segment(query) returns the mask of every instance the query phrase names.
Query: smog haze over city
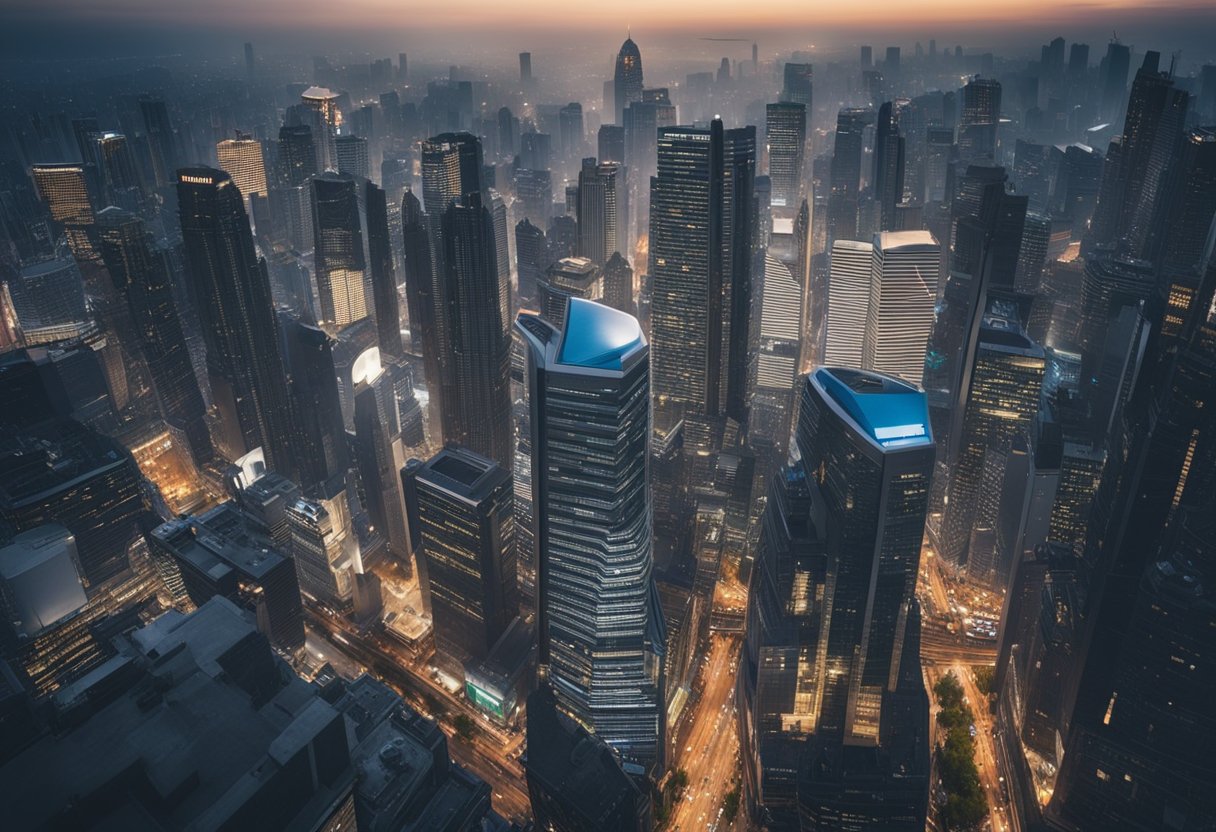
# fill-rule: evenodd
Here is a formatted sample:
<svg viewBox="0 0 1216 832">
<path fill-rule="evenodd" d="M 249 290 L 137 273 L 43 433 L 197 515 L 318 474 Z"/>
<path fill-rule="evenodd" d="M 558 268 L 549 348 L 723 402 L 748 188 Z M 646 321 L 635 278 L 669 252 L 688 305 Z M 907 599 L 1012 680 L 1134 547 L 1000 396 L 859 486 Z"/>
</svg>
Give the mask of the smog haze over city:
<svg viewBox="0 0 1216 832">
<path fill-rule="evenodd" d="M 613 4 L 276 0 L 0 0 L 0 801 L 4 830 L 294 830 L 412 832 L 1208 832 L 1216 829 L 1216 85 L 1216 5 L 1188 0 L 873 0 L 867 3 L 622 0 Z"/>
</svg>

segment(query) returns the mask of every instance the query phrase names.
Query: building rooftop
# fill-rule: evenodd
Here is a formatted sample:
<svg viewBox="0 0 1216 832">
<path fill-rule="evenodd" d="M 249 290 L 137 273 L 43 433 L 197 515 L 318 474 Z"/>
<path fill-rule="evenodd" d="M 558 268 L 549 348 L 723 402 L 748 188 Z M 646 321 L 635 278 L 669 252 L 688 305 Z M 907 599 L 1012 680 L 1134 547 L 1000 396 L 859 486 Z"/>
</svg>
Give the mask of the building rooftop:
<svg viewBox="0 0 1216 832">
<path fill-rule="evenodd" d="M 931 445 L 933 441 L 930 432 L 927 402 L 924 392 L 912 385 L 892 377 L 872 372 L 853 369 L 818 367 L 809 378 L 826 393 L 847 415 L 859 431 L 883 450 L 901 447 Z"/>
<path fill-rule="evenodd" d="M 598 303 L 578 298 L 570 298 L 562 337 L 557 354 L 558 363 L 587 368 L 621 370 L 627 356 L 646 346 L 646 339 L 636 319 L 628 314 Z"/>
<path fill-rule="evenodd" d="M 875 233 L 873 247 L 888 251 L 895 249 L 906 249 L 927 248 L 938 249 L 938 242 L 928 230 L 913 230 L 911 231 L 888 231 Z"/>
<path fill-rule="evenodd" d="M 255 579 L 261 579 L 284 560 L 284 556 L 270 547 L 271 541 L 258 539 L 250 535 L 245 519 L 233 503 L 224 503 L 199 516 L 167 522 L 153 530 L 153 535 L 201 573 L 218 580 L 230 568 Z"/>
<path fill-rule="evenodd" d="M 511 478 L 511 473 L 490 459 L 461 446 L 453 445 L 442 449 L 417 469 L 417 479 L 470 503 L 478 503 L 502 483 Z"/>
</svg>

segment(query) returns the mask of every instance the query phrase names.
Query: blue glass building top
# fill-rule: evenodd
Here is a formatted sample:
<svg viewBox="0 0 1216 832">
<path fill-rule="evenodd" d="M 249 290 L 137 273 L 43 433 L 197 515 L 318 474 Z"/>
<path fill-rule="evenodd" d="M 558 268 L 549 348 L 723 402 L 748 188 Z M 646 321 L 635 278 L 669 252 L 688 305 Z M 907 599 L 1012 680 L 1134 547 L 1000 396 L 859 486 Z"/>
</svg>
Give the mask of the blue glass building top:
<svg viewBox="0 0 1216 832">
<path fill-rule="evenodd" d="M 903 381 L 877 373 L 851 369 L 819 367 L 812 375 L 825 391 L 874 442 L 885 449 L 932 444 L 926 398 L 924 392 Z"/>
<path fill-rule="evenodd" d="M 568 304 L 567 319 L 556 361 L 561 364 L 596 369 L 620 370 L 625 357 L 635 349 L 645 344 L 645 339 L 636 319 L 631 315 L 595 302 L 579 298 L 571 298 Z"/>
</svg>

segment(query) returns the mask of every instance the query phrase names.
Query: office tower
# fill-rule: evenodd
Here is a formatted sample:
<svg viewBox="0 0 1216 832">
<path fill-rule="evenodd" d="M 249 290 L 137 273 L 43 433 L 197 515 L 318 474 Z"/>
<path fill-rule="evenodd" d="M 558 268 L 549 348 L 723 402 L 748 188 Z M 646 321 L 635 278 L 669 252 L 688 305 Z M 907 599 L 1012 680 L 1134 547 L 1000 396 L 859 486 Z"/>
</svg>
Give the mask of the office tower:
<svg viewBox="0 0 1216 832">
<path fill-rule="evenodd" d="M 578 178 L 578 196 L 576 217 L 578 221 L 578 255 L 589 259 L 599 267 L 603 267 L 613 255 L 621 249 L 621 232 L 624 226 L 619 215 L 620 200 L 618 194 L 623 188 L 620 166 L 614 163 L 597 164 L 594 158 L 583 159 Z"/>
<path fill-rule="evenodd" d="M 598 301 L 603 300 L 603 276 L 600 268 L 585 256 L 559 259 L 548 268 L 538 282 L 537 299 L 541 314 L 554 324 L 565 321 L 569 299 L 576 298 Z"/>
<path fill-rule="evenodd" d="M 336 154 L 335 141 L 337 133 L 343 123 L 343 114 L 338 105 L 339 94 L 325 87 L 313 85 L 301 92 L 301 105 L 305 111 L 312 111 L 318 115 L 320 134 L 314 134 L 314 138 L 317 142 L 319 166 L 322 171 L 336 169 Z"/>
<path fill-rule="evenodd" d="M 526 217 L 517 223 L 515 231 L 518 283 L 518 291 L 521 298 L 535 298 L 538 282 L 550 263 L 548 244 L 543 230 L 532 224 Z"/>
<path fill-rule="evenodd" d="M 546 170 L 550 168 L 552 161 L 551 137 L 548 133 L 527 132 L 520 135 L 519 165 L 526 169 L 539 170 Z"/>
<path fill-rule="evenodd" d="M 513 178 L 515 193 L 517 200 L 516 213 L 522 218 L 542 226 L 546 225 L 553 211 L 552 175 L 550 171 L 520 168 L 515 171 Z"/>
<path fill-rule="evenodd" d="M 739 669 L 738 712 L 745 767 L 744 792 L 750 814 L 780 829 L 799 829 L 798 816 L 813 818 L 813 828 L 841 828 L 844 815 L 853 828 L 918 829 L 924 824 L 928 767 L 928 705 L 919 668 L 919 615 L 913 594 L 934 453 L 924 393 L 897 379 L 857 370 L 820 367 L 803 380 L 796 438 L 799 462 L 774 477 L 763 521 L 747 615 L 745 646 Z"/>
<path fill-rule="evenodd" d="M 368 264 L 371 287 L 371 312 L 375 318 L 377 326 L 377 339 L 382 355 L 394 359 L 403 358 L 404 352 L 401 330 L 398 287 L 394 266 L 393 246 L 390 239 L 388 205 L 386 191 L 369 181 L 363 183 L 367 239 Z"/>
<path fill-rule="evenodd" d="M 379 348 L 371 347 L 358 356 L 351 371 L 353 388 L 354 459 L 363 487 L 363 501 L 372 525 L 384 538 L 391 553 L 408 573 L 412 572 L 411 553 L 400 472 L 405 463 L 404 452 L 401 442 L 400 418 L 391 376 L 380 363 Z"/>
<path fill-rule="evenodd" d="M 336 610 L 343 611 L 353 604 L 355 572 L 362 570 L 357 541 L 351 526 L 351 519 L 344 485 L 337 485 L 334 489 L 315 499 L 299 498 L 286 507 L 285 514 L 290 534 L 290 551 L 302 592 Z"/>
<path fill-rule="evenodd" d="M 555 832 L 641 832 L 651 828 L 649 807 L 650 799 L 624 770 L 610 746 L 559 710 L 557 699 L 548 687 L 542 687 L 527 696 L 527 739 L 529 750 L 524 768 L 533 816 L 540 827 Z"/>
<path fill-rule="evenodd" d="M 890 75 L 895 75 L 900 70 L 901 54 L 901 48 L 896 46 L 890 46 L 886 48 L 883 70 Z"/>
<path fill-rule="evenodd" d="M 802 294 L 803 287 L 785 263 L 766 253 L 764 260 L 764 276 L 761 291 L 759 331 L 749 418 L 749 431 L 752 444 L 771 452 L 761 463 L 772 473 L 783 463 L 787 453 L 795 407 L 795 394 L 804 334 L 800 324 L 803 305 Z"/>
<path fill-rule="evenodd" d="M 289 186 L 304 186 L 312 176 L 318 173 L 318 157 L 315 138 L 312 129 L 307 125 L 284 125 L 279 132 L 279 142 L 278 163 L 284 179 Z"/>
<path fill-rule="evenodd" d="M 80 260 L 96 260 L 89 239 L 89 233 L 94 221 L 94 212 L 84 166 L 76 164 L 36 164 L 31 167 L 34 182 L 39 196 L 48 208 L 52 221 L 64 230 L 73 254 Z"/>
<path fill-rule="evenodd" d="M 342 135 L 335 138 L 336 168 L 339 173 L 349 174 L 366 180 L 370 174 L 370 167 L 367 139 L 356 135 Z"/>
<path fill-rule="evenodd" d="M 150 372 L 162 415 L 169 426 L 184 439 L 193 459 L 200 465 L 212 460 L 214 453 L 205 419 L 206 411 L 173 295 L 173 271 L 166 253 L 153 248 L 152 240 L 141 219 L 112 205 L 99 213 L 97 220 L 100 253 L 116 289 L 125 301 L 130 317 L 131 328 L 137 333 L 140 350 Z"/>
<path fill-rule="evenodd" d="M 963 102 L 960 116 L 958 145 L 960 159 L 965 162 L 991 163 L 996 160 L 997 142 L 997 133 L 1001 111 L 1001 85 L 997 80 L 977 77 L 970 79 L 963 89 Z"/>
<path fill-rule="evenodd" d="M 1109 152 L 1087 247 L 1126 244 L 1132 256 L 1142 256 L 1152 217 L 1162 193 L 1163 178 L 1181 140 L 1189 101 L 1188 93 L 1176 87 L 1172 75 L 1156 70 L 1155 52 L 1146 55 L 1145 66 L 1137 71 L 1127 103 L 1127 113 L 1117 152 Z"/>
<path fill-rule="evenodd" d="M 289 652 L 302 650 L 305 638 L 300 590 L 293 559 L 270 538 L 261 536 L 231 500 L 200 515 L 189 515 L 164 523 L 151 531 L 149 543 L 159 568 L 166 568 L 175 574 L 193 605 L 200 606 L 215 596 L 222 596 L 255 614 L 259 629 L 278 647 Z"/>
<path fill-rule="evenodd" d="M 22 267 L 17 276 L 6 283 L 10 309 L 22 334 L 24 343 L 29 346 L 81 338 L 90 332 L 94 326 L 88 307 L 82 274 L 76 260 L 64 252 L 54 258 Z"/>
<path fill-rule="evenodd" d="M 1212 375 L 1214 334 L 1209 309 L 1216 282 L 1216 269 L 1208 262 L 1197 297 L 1170 349 L 1162 349 L 1159 322 L 1151 325 L 1145 360 L 1121 418 L 1113 426 L 1108 444 L 1124 451 L 1109 455 L 1091 510 L 1082 553 L 1087 569 L 1085 616 L 1068 697 L 1059 702 L 1064 756 L 1046 815 L 1058 822 L 1096 824 L 1103 828 L 1152 829 L 1174 813 L 1203 825 L 1211 818 L 1209 763 L 1204 755 L 1213 731 L 1203 691 L 1211 683 L 1210 670 L 1196 652 L 1210 639 L 1210 598 L 1194 571 L 1212 562 L 1212 517 L 1211 413 L 1216 382 Z M 1148 308 L 1158 322 L 1164 306 L 1158 301 Z"/>
<path fill-rule="evenodd" d="M 1068 78 L 1074 82 L 1082 82 L 1086 79 L 1089 61 L 1089 44 L 1074 42 L 1069 49 L 1067 72 Z"/>
<path fill-rule="evenodd" d="M 519 612 L 512 474 L 488 458 L 451 444 L 420 466 L 407 469 L 411 507 L 410 516 L 418 518 L 419 528 L 415 534 L 420 543 L 420 569 L 425 568 L 426 603 L 433 620 L 437 660 L 459 678 L 464 678 L 464 666 L 484 660 Z"/>
<path fill-rule="evenodd" d="M 317 292 L 320 300 L 320 324 L 341 328 L 366 317 L 370 314 L 371 284 L 366 261 L 357 180 L 349 174 L 325 173 L 311 179 L 313 210 L 313 231 L 316 267 L 315 274 Z"/>
<path fill-rule="evenodd" d="M 450 204 L 442 215 L 443 272 L 436 306 L 445 338 L 441 345 L 442 393 L 440 398 L 444 441 L 457 442 L 508 467 L 512 452 L 509 383 L 510 348 L 509 311 L 502 295 L 494 226 L 490 211 L 483 205 L 480 193 L 474 192 Z"/>
<path fill-rule="evenodd" d="M 920 384 L 925 366 L 926 343 L 933 323 L 940 263 L 940 247 L 928 231 L 880 232 L 874 236 L 869 305 L 867 311 L 862 354 L 862 368 L 876 372 L 898 376 L 913 384 Z"/>
<path fill-rule="evenodd" d="M 185 259 L 206 344 L 208 377 L 219 420 L 217 443 L 230 460 L 261 446 L 271 468 L 289 477 L 294 475 L 290 441 L 293 435 L 285 374 L 279 346 L 279 335 L 265 263 L 256 255 L 243 201 L 227 172 L 206 168 L 187 168 L 179 172 L 178 199 Z"/>
<path fill-rule="evenodd" d="M 516 326 L 529 348 L 528 376 L 537 567 L 539 658 L 542 674 L 556 694 L 558 705 L 632 762 L 647 768 L 663 766 L 665 714 L 660 676 L 665 634 L 652 574 L 650 499 L 647 480 L 647 450 L 650 439 L 649 349 L 639 326 L 630 315 L 578 298 L 571 299 L 562 331 L 538 315 L 522 314 Z"/>
<path fill-rule="evenodd" d="M 76 537 L 82 580 L 90 591 L 129 568 L 127 549 L 138 534 L 147 509 L 144 500 L 143 479 L 131 454 L 117 442 L 69 419 L 45 422 L 17 432 L 8 431 L 0 444 L 0 519 L 17 533 L 51 521 L 69 529 Z"/>
<path fill-rule="evenodd" d="M 725 130 L 718 119 L 708 128 L 662 128 L 659 132 L 658 173 L 651 181 L 649 271 L 652 290 L 653 387 L 656 398 L 655 429 L 665 435 L 684 417 L 730 417 L 743 422 L 751 290 L 755 132 L 753 127 Z"/>
<path fill-rule="evenodd" d="M 840 239 L 854 239 L 857 234 L 857 217 L 865 127 L 872 121 L 872 112 L 864 109 L 843 109 L 838 112 L 831 168 L 828 213 L 828 239 L 830 243 Z"/>
<path fill-rule="evenodd" d="M 643 72 L 640 51 L 631 38 L 627 38 L 620 48 L 616 59 L 613 83 L 613 96 L 615 111 L 615 123 L 624 125 L 624 110 L 631 104 L 642 100 L 643 80 Z"/>
<path fill-rule="evenodd" d="M 599 129 L 597 136 L 597 157 L 603 163 L 614 162 L 620 164 L 625 162 L 625 149 L 626 145 L 625 130 L 624 125 L 602 124 Z"/>
<path fill-rule="evenodd" d="M 423 206 L 428 216 L 441 217 L 452 200 L 483 191 L 482 165 L 482 150 L 480 142 L 475 136 L 467 133 L 444 133 L 421 142 L 421 167 L 423 186 Z"/>
<path fill-rule="evenodd" d="M 856 241 L 841 240 L 833 243 L 830 264 L 824 361 L 827 366 L 860 369 L 863 365 L 863 350 L 870 299 L 874 252 L 874 244 Z"/>
<path fill-rule="evenodd" d="M 896 207 L 903 202 L 905 165 L 905 138 L 900 134 L 899 115 L 889 100 L 880 107 L 876 129 L 874 155 L 874 171 L 872 186 L 880 211 L 879 231 L 896 230 Z"/>
<path fill-rule="evenodd" d="M 872 46 L 868 45 L 861 45 L 859 53 L 859 60 L 863 69 L 867 69 L 873 66 L 873 55 Z"/>
<path fill-rule="evenodd" d="M 813 83 L 813 69 L 811 64 L 789 62 L 784 65 L 783 72 L 783 83 L 780 102 L 802 104 L 806 113 L 810 113 L 812 108 Z"/>
<path fill-rule="evenodd" d="M 531 52 L 519 52 L 519 61 L 520 79 L 521 85 L 526 87 L 531 84 L 533 78 L 532 74 L 531 57 Z"/>
<path fill-rule="evenodd" d="M 766 104 L 766 139 L 769 162 L 769 174 L 772 184 L 772 207 L 792 207 L 798 204 L 801 197 L 807 129 L 806 106 L 800 103 L 791 103 Z"/>
<path fill-rule="evenodd" d="M 560 108 L 558 119 L 559 128 L 558 133 L 558 139 L 559 149 L 563 159 L 569 160 L 581 157 L 584 150 L 585 136 L 582 105 L 577 102 L 572 102 Z"/>
<path fill-rule="evenodd" d="M 1039 294 L 1050 243 L 1052 222 L 1049 216 L 1035 212 L 1027 212 L 1025 219 L 1014 284 L 1016 290 L 1025 294 Z"/>
<path fill-rule="evenodd" d="M 107 131 L 93 136 L 94 152 L 100 176 L 103 196 L 112 204 L 118 204 L 124 207 L 138 207 L 143 201 L 143 182 L 127 137 L 121 133 Z"/>
<path fill-rule="evenodd" d="M 267 181 L 262 146 L 261 142 L 239 132 L 236 139 L 224 139 L 216 144 L 216 151 L 219 167 L 230 175 L 234 184 L 247 200 L 254 195 L 265 196 L 267 192 Z"/>
<path fill-rule="evenodd" d="M 1107 53 L 1101 62 L 1099 70 L 1101 89 L 1101 113 L 1104 118 L 1116 121 L 1123 113 L 1126 102 L 1127 80 L 1130 67 L 1130 47 L 1113 39 L 1108 45 Z"/>
<path fill-rule="evenodd" d="M 148 148 L 151 157 L 156 189 L 173 186 L 180 157 L 177 140 L 164 99 L 141 97 L 139 104 L 146 134 Z"/>
<path fill-rule="evenodd" d="M 244 45 L 244 60 L 247 80 L 251 83 L 255 80 L 256 68 L 255 54 L 253 44 L 247 41 Z"/>
<path fill-rule="evenodd" d="M 634 314 L 634 272 L 629 263 L 619 252 L 615 252 L 608 261 L 603 270 L 603 303 L 613 308 L 628 314 Z"/>
<path fill-rule="evenodd" d="M 312 495 L 317 486 L 343 476 L 349 468 L 348 442 L 342 416 L 331 338 L 321 328 L 295 320 L 287 320 L 284 333 L 297 431 L 296 458 L 299 472 L 298 479 L 305 493 Z"/>
<path fill-rule="evenodd" d="M 940 538 L 941 555 L 958 567 L 965 564 L 982 499 L 982 477 L 986 461 L 990 456 L 1006 454 L 1016 436 L 1029 436 L 1030 425 L 1039 410 L 1045 359 L 1043 349 L 1023 335 L 1017 322 L 990 317 L 982 323 L 960 423 L 957 455 L 949 461 L 951 473 Z"/>
</svg>

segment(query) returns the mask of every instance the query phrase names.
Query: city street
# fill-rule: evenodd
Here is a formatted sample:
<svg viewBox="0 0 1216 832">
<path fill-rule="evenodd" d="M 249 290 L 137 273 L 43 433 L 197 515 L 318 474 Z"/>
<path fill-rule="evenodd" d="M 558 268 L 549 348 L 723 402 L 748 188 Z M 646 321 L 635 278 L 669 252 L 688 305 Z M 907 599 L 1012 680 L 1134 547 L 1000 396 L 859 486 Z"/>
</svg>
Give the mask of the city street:
<svg viewBox="0 0 1216 832">
<path fill-rule="evenodd" d="M 675 767 L 685 769 L 688 775 L 688 786 L 674 813 L 668 829 L 685 831 L 715 829 L 724 796 L 733 786 L 739 772 L 738 757 L 739 748 L 734 711 L 735 678 L 742 640 L 732 635 L 713 635 L 701 678 L 703 685 L 700 698 L 695 705 L 689 732 L 677 754 Z"/>
</svg>

